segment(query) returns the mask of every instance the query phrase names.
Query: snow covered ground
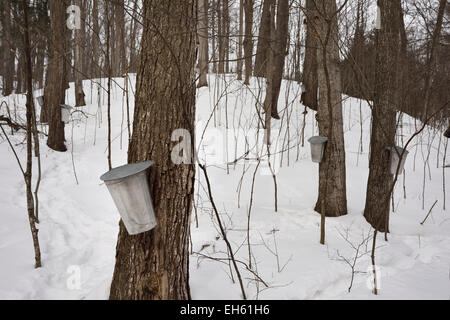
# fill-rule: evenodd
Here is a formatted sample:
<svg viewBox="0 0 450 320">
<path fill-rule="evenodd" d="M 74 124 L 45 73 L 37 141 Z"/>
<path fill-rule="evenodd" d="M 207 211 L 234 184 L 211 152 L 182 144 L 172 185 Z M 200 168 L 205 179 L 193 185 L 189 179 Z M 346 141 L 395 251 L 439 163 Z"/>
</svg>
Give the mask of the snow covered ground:
<svg viewBox="0 0 450 320">
<path fill-rule="evenodd" d="M 264 162 L 255 176 L 250 225 L 252 273 L 245 268 L 249 265 L 247 228 L 255 161 L 239 161 L 236 165 L 216 163 L 208 167 L 213 195 L 239 263 L 247 295 L 250 299 L 450 299 L 450 198 L 447 190 L 447 211 L 444 207 L 443 178 L 449 179 L 449 169 L 442 169 L 445 142 L 439 131 L 429 128 L 410 144 L 405 177 L 399 177 L 393 200 L 395 211 L 391 213 L 391 232 L 386 243 L 383 235 L 379 235 L 376 261 L 381 280 L 379 296 L 372 295 L 370 285 L 370 253 L 357 259 L 355 278 L 350 293 L 351 269 L 344 259 L 352 261 L 356 251 L 352 248 L 361 245 L 359 254 L 370 250 L 372 230 L 362 216 L 368 173 L 368 158 L 370 130 L 370 110 L 366 103 L 352 98 L 344 98 L 344 120 L 347 172 L 348 215 L 326 220 L 326 246 L 319 245 L 319 215 L 313 211 L 317 195 L 318 165 L 311 162 L 307 138 L 317 134 L 313 111 L 306 114 L 305 145 L 301 146 L 304 107 L 299 104 L 300 88 L 296 83 L 283 82 L 279 106 L 283 120 L 273 122 L 274 149 L 286 150 L 271 162 L 277 171 L 278 213 L 274 209 L 274 182 Z M 58 153 L 48 149 L 44 137 L 41 141 L 42 179 L 40 190 L 40 237 L 43 267 L 37 270 L 33 268 L 34 258 L 26 211 L 25 186 L 15 158 L 2 135 L 0 143 L 0 299 L 106 299 L 113 272 L 119 215 L 106 188 L 98 178 L 107 170 L 107 146 L 106 95 L 101 91 L 99 108 L 96 84 L 85 81 L 86 102 L 90 104 L 72 115 L 73 121 L 66 126 L 67 153 Z M 245 133 L 257 129 L 256 98 L 262 99 L 264 83 L 254 78 L 249 88 L 230 77 L 217 79 L 210 75 L 210 87 L 198 90 L 197 117 L 199 156 L 208 160 L 220 153 L 220 133 L 229 128 L 228 146 L 225 150 L 229 163 L 242 155 Z M 206 194 L 203 174 L 198 169 L 195 202 L 192 218 L 192 254 L 190 258 L 190 283 L 193 299 L 241 299 L 240 289 L 235 275 L 227 260 L 226 248 Z M 126 164 L 128 140 L 126 120 L 126 108 L 120 88 L 113 85 L 112 128 L 113 145 L 112 156 L 113 167 Z M 24 119 L 24 95 L 0 98 L 8 102 L 13 118 Z M 414 120 L 405 115 L 402 120 L 403 127 L 398 136 L 399 146 L 405 143 L 415 130 Z M 23 162 L 25 158 L 24 133 L 19 132 L 9 136 Z M 68 93 L 66 102 L 74 105 L 73 87 Z M 424 224 L 420 224 L 436 200 L 438 201 Z M 205 126 L 216 129 L 203 135 Z M 124 79 L 116 79 L 118 85 L 123 87 Z M 0 113 L 7 113 L 3 105 Z"/>
</svg>

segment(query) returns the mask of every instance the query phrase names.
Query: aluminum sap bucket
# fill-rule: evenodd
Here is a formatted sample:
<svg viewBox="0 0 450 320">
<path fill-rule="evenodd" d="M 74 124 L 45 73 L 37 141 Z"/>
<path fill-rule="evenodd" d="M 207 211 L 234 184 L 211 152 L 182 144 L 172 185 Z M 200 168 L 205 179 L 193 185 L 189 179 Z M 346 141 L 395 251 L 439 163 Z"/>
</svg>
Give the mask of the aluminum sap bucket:
<svg viewBox="0 0 450 320">
<path fill-rule="evenodd" d="M 60 105 L 61 109 L 61 121 L 65 123 L 69 123 L 70 121 L 70 116 L 72 107 L 69 105 L 62 104 Z"/>
<path fill-rule="evenodd" d="M 400 159 L 401 154 L 404 152 L 403 156 L 400 163 L 399 174 L 402 174 L 407 156 L 409 152 L 406 150 L 400 147 L 387 147 L 387 149 L 390 153 L 390 171 L 392 175 L 395 175 Z"/>
<path fill-rule="evenodd" d="M 42 108 L 44 104 L 44 98 L 43 96 L 39 96 L 38 98 L 37 96 L 37 101 L 40 107 Z"/>
<path fill-rule="evenodd" d="M 327 137 L 319 136 L 313 136 L 315 137 L 311 137 L 308 141 L 310 143 L 311 147 L 311 153 L 312 161 L 318 163 L 322 162 L 323 157 L 326 144 L 328 140 L 328 138 Z"/>
<path fill-rule="evenodd" d="M 105 183 L 113 199 L 127 230 L 130 235 L 136 235 L 151 230 L 157 225 L 149 188 L 147 172 L 149 168 L 153 165 L 152 161 L 130 164 L 113 169 L 100 177 Z"/>
</svg>

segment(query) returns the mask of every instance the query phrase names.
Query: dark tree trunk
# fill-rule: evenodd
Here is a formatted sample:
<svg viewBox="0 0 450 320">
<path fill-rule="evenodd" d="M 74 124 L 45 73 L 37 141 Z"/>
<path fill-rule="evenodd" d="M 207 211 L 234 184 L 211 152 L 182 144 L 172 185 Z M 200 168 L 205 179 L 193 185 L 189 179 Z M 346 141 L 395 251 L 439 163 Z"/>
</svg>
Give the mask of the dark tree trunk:
<svg viewBox="0 0 450 320">
<path fill-rule="evenodd" d="M 61 111 L 60 104 L 65 103 L 65 74 L 67 63 L 64 58 L 66 39 L 66 12 L 67 4 L 66 0 L 50 0 L 51 25 L 52 37 L 49 55 L 48 69 L 46 83 L 44 91 L 44 97 L 48 118 L 49 128 L 47 145 L 52 149 L 56 151 L 66 151 L 64 132 L 64 124 L 61 119 Z"/>
<path fill-rule="evenodd" d="M 244 44 L 245 68 L 245 77 L 244 84 L 248 85 L 253 71 L 253 40 L 252 35 L 253 21 L 253 17 L 254 7 L 253 9 L 254 1 L 252 0 L 244 0 L 245 24 L 245 34 L 244 41 L 243 46 Z"/>
<path fill-rule="evenodd" d="M 100 77 L 101 75 L 100 58 L 99 60 L 100 54 L 100 37 L 99 14 L 99 8 L 98 4 L 99 0 L 93 0 L 92 19 L 93 24 L 92 45 L 92 62 L 91 75 L 94 77 Z"/>
<path fill-rule="evenodd" d="M 201 87 L 208 86 L 207 80 L 208 66 L 208 61 L 209 57 L 208 52 L 208 6 L 208 0 L 197 0 L 198 8 L 197 12 L 198 28 L 197 32 L 199 40 L 199 65 L 200 73 L 198 85 L 199 89 Z"/>
<path fill-rule="evenodd" d="M 323 209 L 326 216 L 335 217 L 347 214 L 346 187 L 346 179 L 345 156 L 341 90 L 341 77 L 339 64 L 338 29 L 335 0 L 321 0 L 317 2 L 318 7 L 326 9 L 315 19 L 313 27 L 317 30 L 320 46 L 317 51 L 318 81 L 320 95 L 319 100 L 317 117 L 319 125 L 319 135 L 328 137 L 328 142 L 325 149 L 324 158 L 319 167 L 319 194 L 315 210 L 321 214 Z"/>
<path fill-rule="evenodd" d="M 82 32 L 82 29 L 85 28 L 85 21 L 81 21 L 81 29 L 75 29 L 74 32 L 75 47 L 74 50 L 75 51 L 74 56 L 74 64 L 75 86 L 75 98 L 76 102 L 75 106 L 79 107 L 86 105 L 85 100 L 85 96 L 83 88 L 83 66 L 84 32 Z M 76 0 L 75 3 L 82 11 L 84 10 L 82 0 Z"/>
<path fill-rule="evenodd" d="M 372 112 L 371 148 L 369 166 L 369 174 L 364 215 L 366 219 L 373 227 L 382 232 L 388 232 L 389 222 L 389 211 L 390 191 L 393 181 L 393 177 L 390 171 L 389 152 L 386 148 L 395 146 L 396 120 L 395 104 L 396 100 L 396 77 L 399 35 L 397 22 L 398 18 L 399 0 L 379 0 L 378 4 L 381 11 L 381 30 L 376 30 L 376 65 L 374 98 Z"/>
<path fill-rule="evenodd" d="M 155 164 L 150 173 L 149 182 L 158 225 L 154 230 L 135 236 L 130 236 L 121 221 L 117 245 L 115 270 L 111 286 L 110 299 L 190 299 L 188 278 L 189 258 L 188 248 L 189 224 L 193 195 L 195 170 L 192 164 L 175 165 L 171 160 L 171 150 L 179 142 L 173 142 L 171 137 L 174 130 L 182 128 L 186 129 L 194 140 L 195 94 L 195 76 L 194 72 L 196 41 L 195 0 L 177 0 L 173 1 L 149 0 L 144 2 L 143 17 L 144 25 L 141 54 L 141 63 L 137 78 L 136 104 L 133 135 L 129 148 L 129 163 L 152 159 Z M 159 27 L 158 34 L 153 27 L 153 23 Z"/>
<path fill-rule="evenodd" d="M 280 90 L 284 67 L 287 48 L 289 17 L 289 0 L 278 0 L 277 18 L 276 25 L 276 30 L 273 30 L 274 34 L 274 38 L 269 45 L 269 55 L 271 55 L 268 61 L 271 65 L 268 68 L 266 76 L 267 79 L 271 78 L 270 85 L 268 84 L 267 90 L 271 91 L 270 95 L 266 95 L 265 105 L 267 110 L 270 110 L 271 117 L 275 119 L 280 119 L 277 109 Z"/>
<path fill-rule="evenodd" d="M 238 39 L 237 68 L 237 80 L 242 80 L 243 63 L 242 54 L 244 26 L 243 18 L 244 18 L 244 8 L 243 1 L 245 0 L 239 0 L 239 24 Z"/>
<path fill-rule="evenodd" d="M 262 15 L 260 25 L 258 37 L 257 49 L 256 53 L 254 69 L 254 76 L 260 77 L 264 77 L 266 72 L 266 65 L 268 57 L 268 50 L 270 35 L 270 5 L 272 0 L 264 0 L 263 7 Z"/>
<path fill-rule="evenodd" d="M 8 0 L 3 1 L 4 11 L 2 17 L 2 22 L 3 32 L 2 36 L 3 56 L 2 60 L 3 66 L 3 91 L 2 95 L 6 97 L 12 93 L 13 89 L 14 75 L 15 69 L 14 65 L 15 59 L 13 43 L 11 33 L 12 35 L 11 20 L 11 14 L 10 1 Z"/>
<path fill-rule="evenodd" d="M 317 30 L 315 30 L 314 23 L 315 20 L 318 15 L 314 2 L 316 0 L 306 0 L 306 9 L 305 13 L 306 29 L 306 43 L 304 64 L 303 71 L 303 83 L 305 91 L 302 94 L 302 101 L 304 105 L 316 111 L 318 106 L 318 86 L 317 63 L 317 51 L 319 46 Z"/>
</svg>

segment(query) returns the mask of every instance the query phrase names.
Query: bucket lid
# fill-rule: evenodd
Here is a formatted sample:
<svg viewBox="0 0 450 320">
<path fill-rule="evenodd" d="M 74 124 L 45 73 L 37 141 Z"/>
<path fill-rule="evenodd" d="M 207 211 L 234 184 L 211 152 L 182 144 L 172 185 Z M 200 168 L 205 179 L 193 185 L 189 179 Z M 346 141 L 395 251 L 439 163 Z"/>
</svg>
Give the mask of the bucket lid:
<svg viewBox="0 0 450 320">
<path fill-rule="evenodd" d="M 309 143 L 314 144 L 322 144 L 328 141 L 328 139 L 327 137 L 319 136 L 314 136 L 308 139 L 308 141 Z"/>
<path fill-rule="evenodd" d="M 121 179 L 134 175 L 146 170 L 152 166 L 154 162 L 150 161 L 145 161 L 147 162 L 142 162 L 129 164 L 115 168 L 108 172 L 104 174 L 100 177 L 101 180 L 106 182 L 109 181 Z"/>
<path fill-rule="evenodd" d="M 74 108 L 72 106 L 65 104 L 61 104 L 60 107 L 66 109 L 70 110 L 70 109 Z"/>
<path fill-rule="evenodd" d="M 398 146 L 395 147 L 387 147 L 386 149 L 390 151 L 391 152 L 397 153 L 397 151 L 400 156 L 404 150 L 404 153 L 405 157 L 409 152 L 405 149 Z"/>
</svg>

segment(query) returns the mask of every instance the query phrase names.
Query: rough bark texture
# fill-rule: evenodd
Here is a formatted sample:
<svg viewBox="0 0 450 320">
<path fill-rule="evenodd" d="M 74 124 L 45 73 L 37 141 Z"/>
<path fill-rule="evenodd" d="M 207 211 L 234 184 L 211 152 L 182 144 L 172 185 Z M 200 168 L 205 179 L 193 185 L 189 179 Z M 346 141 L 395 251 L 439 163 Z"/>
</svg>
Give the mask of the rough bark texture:
<svg viewBox="0 0 450 320">
<path fill-rule="evenodd" d="M 268 57 L 267 54 L 270 36 L 270 8 L 272 0 L 264 0 L 263 7 L 262 15 L 260 25 L 258 37 L 257 49 L 256 53 L 254 69 L 254 76 L 260 77 L 264 77 L 267 69 L 266 65 Z"/>
<path fill-rule="evenodd" d="M 267 91 L 272 91 L 268 95 L 267 93 L 265 103 L 267 110 L 270 110 L 271 117 L 275 119 L 280 119 L 277 108 L 284 67 L 287 48 L 289 16 L 289 0 L 279 0 L 278 3 L 276 27 L 276 29 L 271 31 L 271 35 L 273 31 L 273 38 L 269 45 L 269 49 L 268 57 L 269 55 L 266 77 L 268 81 Z"/>
<path fill-rule="evenodd" d="M 198 22 L 198 32 L 197 30 L 199 41 L 199 64 L 200 74 L 199 78 L 198 87 L 208 86 L 207 80 L 208 66 L 208 58 L 209 60 L 208 51 L 208 15 L 208 0 L 197 0 L 198 4 L 197 18 Z"/>
<path fill-rule="evenodd" d="M 325 150 L 324 157 L 319 169 L 319 196 L 314 210 L 320 213 L 322 212 L 322 202 L 324 202 L 325 215 L 331 217 L 335 217 L 347 214 L 345 154 L 341 94 L 341 77 L 339 65 L 338 30 L 335 0 L 321 0 L 317 2 L 318 7 L 323 9 L 314 23 L 313 27 L 317 30 L 320 46 L 317 51 L 318 73 L 318 81 L 320 94 L 317 117 L 319 125 L 319 135 L 328 137 L 328 142 Z"/>
<path fill-rule="evenodd" d="M 319 15 L 315 9 L 314 0 L 306 0 L 306 9 L 305 13 L 306 17 L 306 40 L 305 57 L 303 71 L 303 82 L 305 90 L 302 96 L 302 101 L 305 106 L 317 111 L 318 101 L 317 97 L 318 93 L 317 56 L 317 50 L 319 46 L 317 30 L 315 30 L 314 23 L 317 16 Z"/>
<path fill-rule="evenodd" d="M 243 40 L 243 36 L 244 30 L 243 32 L 244 27 L 243 16 L 244 18 L 243 0 L 239 0 L 239 22 L 238 39 L 237 66 L 237 79 L 242 81 L 243 62 L 242 58 Z"/>
<path fill-rule="evenodd" d="M 92 47 L 92 67 L 91 69 L 92 77 L 100 77 L 101 72 L 100 61 L 99 56 L 100 58 L 100 27 L 98 22 L 99 20 L 99 15 L 98 0 L 93 0 L 92 19 L 93 24 Z"/>
<path fill-rule="evenodd" d="M 46 85 L 44 91 L 44 98 L 48 117 L 49 127 L 47 146 L 56 151 L 66 151 L 64 132 L 64 124 L 61 120 L 61 111 L 60 104 L 65 103 L 65 73 L 67 64 L 64 57 L 65 50 L 66 26 L 66 12 L 67 4 L 66 0 L 50 0 L 51 24 L 52 38 L 49 54 L 48 70 L 47 74 Z"/>
<path fill-rule="evenodd" d="M 253 14 L 254 10 L 253 8 L 254 0 L 244 0 L 245 25 L 245 34 L 244 41 L 243 46 L 244 44 L 245 68 L 245 77 L 244 84 L 249 84 L 250 78 L 252 74 L 253 68 L 253 40 L 252 36 L 253 20 Z"/>
<path fill-rule="evenodd" d="M 395 21 L 397 20 L 399 4 L 395 1 L 387 0 L 379 0 L 378 4 L 381 10 L 381 30 L 377 30 L 376 39 L 376 65 L 374 99 L 373 103 L 372 116 L 371 149 L 369 165 L 369 174 L 364 215 L 367 221 L 375 228 L 379 231 L 388 231 L 390 190 L 394 178 L 390 172 L 389 157 L 389 152 L 386 148 L 395 145 L 396 121 L 395 103 L 396 101 L 396 70 L 398 46 L 398 29 Z"/>
<path fill-rule="evenodd" d="M 3 91 L 2 95 L 6 97 L 12 93 L 13 87 L 14 73 L 15 69 L 14 64 L 15 59 L 13 49 L 12 39 L 11 34 L 12 34 L 11 21 L 11 14 L 10 1 L 3 1 L 2 28 L 3 27 L 2 39 L 3 53 L 2 64 L 3 62 Z"/>
<path fill-rule="evenodd" d="M 81 29 L 75 29 L 74 32 L 75 47 L 74 50 L 75 51 L 74 56 L 74 64 L 75 86 L 75 98 L 76 102 L 75 106 L 79 107 L 80 106 L 86 106 L 85 99 L 85 95 L 83 89 L 83 55 L 82 55 L 84 44 L 84 39 L 82 29 L 85 28 L 85 21 L 81 21 Z M 75 3 L 83 12 L 84 8 L 81 0 L 76 0 Z"/>
<path fill-rule="evenodd" d="M 149 183 L 158 225 L 151 231 L 130 237 L 121 221 L 117 245 L 115 269 L 109 299 L 190 299 L 188 276 L 189 260 L 188 248 L 189 224 L 193 195 L 195 169 L 192 164 L 175 165 L 171 160 L 171 152 L 178 142 L 171 142 L 172 132 L 177 129 L 187 129 L 194 140 L 195 94 L 195 75 L 194 70 L 196 41 L 195 0 L 177 0 L 172 1 L 150 0 L 144 2 L 144 28 L 142 41 L 141 62 L 137 78 L 136 104 L 133 128 L 133 134 L 129 149 L 129 163 L 153 159 L 154 165 L 150 172 Z"/>
</svg>

